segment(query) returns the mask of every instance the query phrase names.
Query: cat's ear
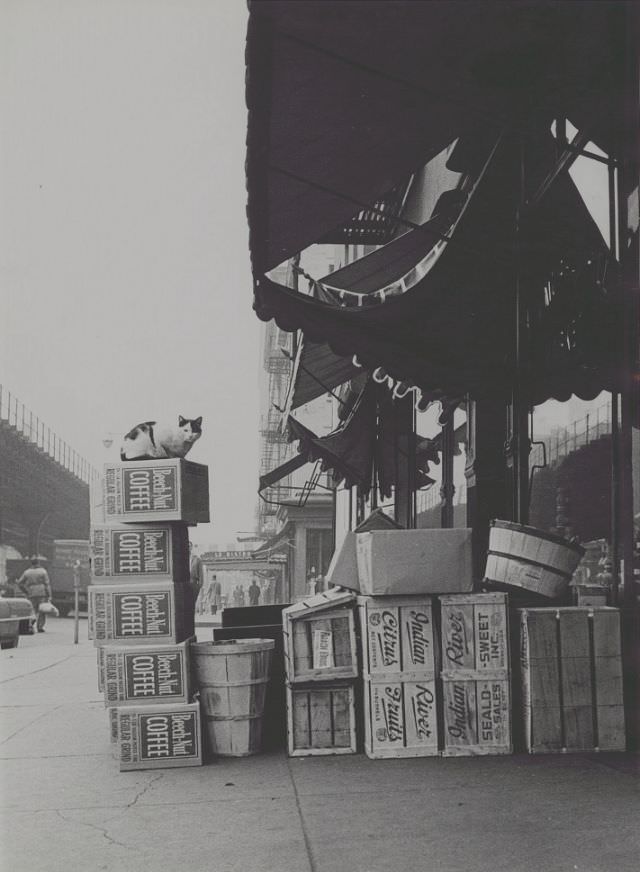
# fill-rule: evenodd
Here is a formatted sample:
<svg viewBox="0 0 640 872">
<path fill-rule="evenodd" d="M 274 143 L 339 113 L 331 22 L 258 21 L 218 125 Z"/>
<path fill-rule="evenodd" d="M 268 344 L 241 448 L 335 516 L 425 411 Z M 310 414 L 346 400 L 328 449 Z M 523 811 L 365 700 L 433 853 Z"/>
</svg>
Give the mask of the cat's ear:
<svg viewBox="0 0 640 872">
<path fill-rule="evenodd" d="M 179 420 L 178 418 L 179 423 L 179 427 L 183 427 L 187 422 L 187 418 L 186 420 L 183 416 L 179 415 Z"/>
<path fill-rule="evenodd" d="M 196 426 L 199 430 L 201 428 L 202 420 L 202 416 L 200 416 L 192 421 L 192 424 Z"/>
</svg>

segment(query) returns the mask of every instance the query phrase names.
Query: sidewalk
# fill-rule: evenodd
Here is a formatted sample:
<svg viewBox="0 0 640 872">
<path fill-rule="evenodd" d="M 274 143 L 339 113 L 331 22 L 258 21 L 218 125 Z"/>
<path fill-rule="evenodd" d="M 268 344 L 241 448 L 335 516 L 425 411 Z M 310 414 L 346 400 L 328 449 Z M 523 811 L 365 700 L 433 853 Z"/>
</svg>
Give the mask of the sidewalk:
<svg viewBox="0 0 640 872">
<path fill-rule="evenodd" d="M 86 621 L 80 624 L 81 643 L 74 647 L 71 619 L 49 620 L 46 634 L 21 638 L 19 647 L 0 654 L 0 775 L 2 810 L 2 868 L 14 872 L 147 872 L 246 872 L 528 872 L 635 872 L 640 854 L 639 820 L 640 800 L 637 759 L 630 755 L 528 756 L 372 761 L 362 755 L 288 759 L 283 752 L 244 759 L 222 759 L 205 767 L 120 773 L 109 749 L 107 718 L 96 685 L 95 649 L 86 639 Z"/>
</svg>

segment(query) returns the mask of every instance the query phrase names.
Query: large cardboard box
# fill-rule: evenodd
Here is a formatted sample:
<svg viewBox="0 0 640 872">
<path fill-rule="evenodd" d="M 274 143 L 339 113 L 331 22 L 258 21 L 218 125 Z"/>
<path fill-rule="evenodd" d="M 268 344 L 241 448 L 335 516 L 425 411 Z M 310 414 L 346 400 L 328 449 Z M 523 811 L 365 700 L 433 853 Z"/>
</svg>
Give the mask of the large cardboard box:
<svg viewBox="0 0 640 872">
<path fill-rule="evenodd" d="M 335 550 L 328 568 L 326 576 L 326 582 L 333 585 L 359 591 L 358 569 L 356 551 L 356 532 L 347 532 L 339 548 Z"/>
<path fill-rule="evenodd" d="M 356 534 L 356 546 L 360 593 L 370 595 L 442 594 L 470 592 L 472 587 L 471 531 L 471 529 L 434 529 L 375 531 Z"/>
<path fill-rule="evenodd" d="M 128 582 L 132 579 L 167 580 L 186 582 L 189 576 L 189 554 L 188 529 L 185 524 L 156 523 L 115 526 L 98 526 L 91 528 L 92 583 L 107 583 Z"/>
<path fill-rule="evenodd" d="M 130 584 L 109 585 L 105 584 L 90 585 L 88 589 L 88 620 L 89 638 L 94 639 L 94 646 L 118 641 L 147 644 L 156 642 L 174 644 L 183 641 L 191 634 L 186 617 L 186 609 L 191 607 L 191 602 L 185 602 L 185 586 L 168 581 L 150 582 L 143 578 L 132 578 Z"/>
<path fill-rule="evenodd" d="M 433 677 L 435 673 L 435 643 L 432 600 L 424 596 L 405 596 L 401 597 L 357 597 L 362 643 L 362 668 L 365 676 L 388 675 L 420 671 Z"/>
<path fill-rule="evenodd" d="M 509 670 L 509 637 L 507 603 L 507 593 L 478 593 L 476 594 L 444 596 L 439 598 L 441 607 L 442 661 L 442 675 L 461 677 L 478 678 L 490 676 L 506 677 Z"/>
<path fill-rule="evenodd" d="M 625 749 L 625 732 L 619 610 L 607 607 L 524 608 L 520 612 L 520 675 L 522 683 L 522 709 L 526 746 L 530 753 L 547 753 L 592 750 L 612 751 Z"/>
<path fill-rule="evenodd" d="M 197 766 L 202 764 L 202 736 L 199 703 L 146 706 L 134 706 L 118 707 L 116 718 L 117 754 L 121 771 L 143 769 Z"/>
<path fill-rule="evenodd" d="M 108 645 L 100 649 L 102 662 L 102 680 L 106 707 L 128 703 L 190 702 L 192 694 L 189 655 L 190 640 L 176 645 Z"/>
<path fill-rule="evenodd" d="M 366 755 L 372 759 L 401 757 L 434 756 L 438 754 L 438 734 L 435 678 L 421 673 L 406 674 L 372 678 L 364 680 L 364 716 L 365 734 L 364 747 Z"/>
<path fill-rule="evenodd" d="M 192 524 L 210 522 L 209 501 L 208 466 L 176 458 L 159 460 L 130 461 L 105 465 L 103 483 L 105 519 L 107 523 L 174 521 Z"/>
</svg>

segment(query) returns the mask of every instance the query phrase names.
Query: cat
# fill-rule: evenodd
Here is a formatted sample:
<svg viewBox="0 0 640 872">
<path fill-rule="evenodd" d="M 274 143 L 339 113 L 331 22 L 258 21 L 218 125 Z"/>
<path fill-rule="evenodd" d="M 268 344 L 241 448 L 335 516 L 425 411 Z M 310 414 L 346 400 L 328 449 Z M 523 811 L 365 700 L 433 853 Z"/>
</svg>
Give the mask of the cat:
<svg viewBox="0 0 640 872">
<path fill-rule="evenodd" d="M 178 426 L 159 425 L 154 421 L 150 421 L 139 424 L 125 435 L 123 441 L 120 452 L 120 456 L 122 461 L 159 459 L 173 457 L 184 458 L 201 435 L 202 416 L 195 419 L 186 419 L 180 415 L 178 419 Z"/>
</svg>

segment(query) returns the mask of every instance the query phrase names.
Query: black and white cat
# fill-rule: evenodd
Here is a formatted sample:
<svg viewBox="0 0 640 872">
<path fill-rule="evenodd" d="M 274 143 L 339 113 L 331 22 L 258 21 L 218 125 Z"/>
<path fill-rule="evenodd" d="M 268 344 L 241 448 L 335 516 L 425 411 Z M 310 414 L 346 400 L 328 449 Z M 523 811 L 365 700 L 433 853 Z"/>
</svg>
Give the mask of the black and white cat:
<svg viewBox="0 0 640 872">
<path fill-rule="evenodd" d="M 178 426 L 162 425 L 154 421 L 141 423 L 128 432 L 124 437 L 120 452 L 120 456 L 122 461 L 135 460 L 158 459 L 173 457 L 184 458 L 193 445 L 201 436 L 202 416 L 195 419 L 189 419 L 179 416 L 178 421 Z"/>
</svg>

